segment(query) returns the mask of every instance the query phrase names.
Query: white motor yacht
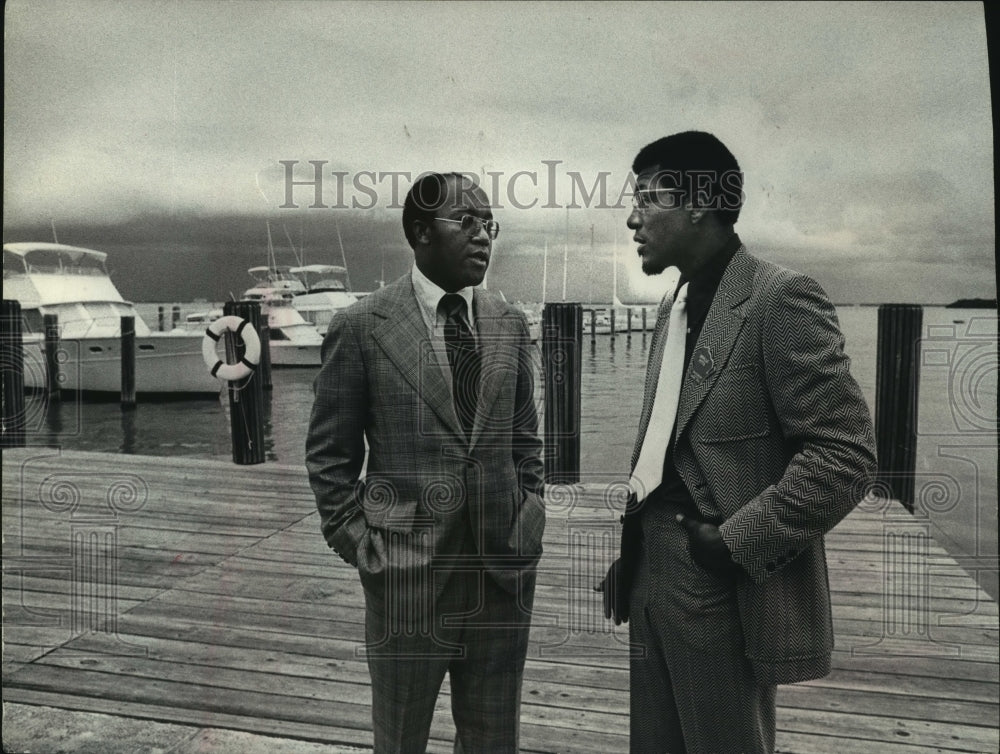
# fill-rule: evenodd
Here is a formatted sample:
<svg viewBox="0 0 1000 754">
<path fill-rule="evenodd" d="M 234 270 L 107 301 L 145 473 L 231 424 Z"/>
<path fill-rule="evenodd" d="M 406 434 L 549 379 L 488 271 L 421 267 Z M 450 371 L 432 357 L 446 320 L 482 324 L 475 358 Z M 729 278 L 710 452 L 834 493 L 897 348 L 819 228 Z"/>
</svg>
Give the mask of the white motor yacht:
<svg viewBox="0 0 1000 754">
<path fill-rule="evenodd" d="M 325 335 L 334 313 L 355 303 L 359 299 L 350 291 L 347 268 L 342 266 L 321 264 L 313 264 L 290 268 L 289 272 L 303 284 L 303 290 L 293 292 L 292 305 L 306 320 L 313 324 L 320 335 Z"/>
<path fill-rule="evenodd" d="M 292 304 L 296 294 L 306 293 L 305 284 L 290 274 L 289 268 L 262 266 L 250 268 L 248 272 L 256 283 L 243 293 L 242 300 L 260 302 L 262 315 L 267 317 L 269 332 L 271 366 L 320 366 L 320 349 L 323 340 L 313 324 L 306 320 Z"/>
<path fill-rule="evenodd" d="M 125 301 L 111 280 L 105 266 L 106 252 L 52 243 L 31 243 L 3 244 L 3 296 L 21 303 L 25 388 L 44 388 L 46 384 L 43 315 L 57 314 L 59 331 L 59 382 L 63 390 L 99 393 L 118 393 L 121 389 L 121 316 L 132 316 L 135 320 L 136 348 L 136 393 L 219 395 L 221 383 L 209 374 L 202 357 L 202 333 L 152 333 L 131 302 Z"/>
</svg>

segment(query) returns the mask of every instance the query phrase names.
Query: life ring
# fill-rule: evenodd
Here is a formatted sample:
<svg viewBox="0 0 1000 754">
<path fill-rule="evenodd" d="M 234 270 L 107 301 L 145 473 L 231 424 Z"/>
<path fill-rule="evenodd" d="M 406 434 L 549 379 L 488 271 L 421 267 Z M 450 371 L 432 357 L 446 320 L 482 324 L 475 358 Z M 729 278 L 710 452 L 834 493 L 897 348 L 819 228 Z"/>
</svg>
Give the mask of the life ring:
<svg viewBox="0 0 1000 754">
<path fill-rule="evenodd" d="M 202 346 L 204 360 L 212 375 L 222 380 L 236 381 L 248 377 L 260 363 L 261 343 L 255 328 L 251 326 L 249 321 L 233 315 L 226 315 L 212 322 L 206 330 Z M 216 351 L 216 345 L 223 333 L 228 330 L 242 339 L 245 349 L 244 355 L 238 363 L 228 364 L 218 358 Z"/>
</svg>

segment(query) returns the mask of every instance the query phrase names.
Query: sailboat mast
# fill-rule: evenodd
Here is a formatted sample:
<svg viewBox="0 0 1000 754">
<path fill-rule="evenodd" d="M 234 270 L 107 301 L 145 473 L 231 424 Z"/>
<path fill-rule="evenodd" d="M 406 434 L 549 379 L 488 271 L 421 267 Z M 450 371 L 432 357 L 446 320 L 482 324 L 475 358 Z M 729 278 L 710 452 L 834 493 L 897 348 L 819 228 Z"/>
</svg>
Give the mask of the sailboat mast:
<svg viewBox="0 0 1000 754">
<path fill-rule="evenodd" d="M 619 301 L 617 293 L 617 278 L 618 274 L 617 251 L 617 223 L 614 226 L 613 262 L 613 303 L 617 306 Z"/>
<path fill-rule="evenodd" d="M 568 250 L 569 230 L 569 209 L 567 206 L 566 213 L 565 240 L 564 245 L 563 269 L 562 286 L 562 301 L 566 302 L 567 282 Z"/>
<path fill-rule="evenodd" d="M 543 253 L 543 265 L 542 288 L 542 293 L 541 302 L 544 306 L 546 300 L 547 282 L 547 269 L 548 265 L 547 260 L 547 239 L 546 237 Z"/>
</svg>

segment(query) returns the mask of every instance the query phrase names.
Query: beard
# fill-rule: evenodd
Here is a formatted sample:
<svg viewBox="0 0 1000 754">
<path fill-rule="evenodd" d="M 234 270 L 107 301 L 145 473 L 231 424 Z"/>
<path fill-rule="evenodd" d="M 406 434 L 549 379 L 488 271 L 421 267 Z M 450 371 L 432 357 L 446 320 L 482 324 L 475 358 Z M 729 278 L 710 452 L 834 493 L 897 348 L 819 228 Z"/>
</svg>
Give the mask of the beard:
<svg viewBox="0 0 1000 754">
<path fill-rule="evenodd" d="M 647 257 L 642 257 L 641 266 L 643 273 L 648 276 L 654 276 L 660 274 L 668 267 L 661 262 L 655 259 Z"/>
</svg>

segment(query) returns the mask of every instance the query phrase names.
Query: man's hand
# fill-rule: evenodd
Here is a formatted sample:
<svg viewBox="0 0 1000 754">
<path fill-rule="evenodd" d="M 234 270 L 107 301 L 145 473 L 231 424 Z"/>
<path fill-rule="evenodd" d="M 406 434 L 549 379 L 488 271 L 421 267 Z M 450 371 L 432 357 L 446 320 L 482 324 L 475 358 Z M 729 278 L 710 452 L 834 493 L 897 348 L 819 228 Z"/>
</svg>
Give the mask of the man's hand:
<svg viewBox="0 0 1000 754">
<path fill-rule="evenodd" d="M 696 520 L 682 514 L 677 514 L 676 521 L 687 530 L 689 538 L 690 552 L 693 560 L 701 567 L 713 575 L 725 579 L 732 579 L 742 573 L 742 569 L 732 558 L 731 554 L 722 537 L 718 527 L 713 524 Z"/>
<path fill-rule="evenodd" d="M 616 625 L 627 622 L 629 617 L 629 589 L 630 585 L 625 583 L 623 565 L 621 559 L 617 559 L 610 567 L 605 578 L 599 584 L 594 587 L 595 591 L 603 592 L 603 602 L 605 619 L 614 619 Z"/>
</svg>

